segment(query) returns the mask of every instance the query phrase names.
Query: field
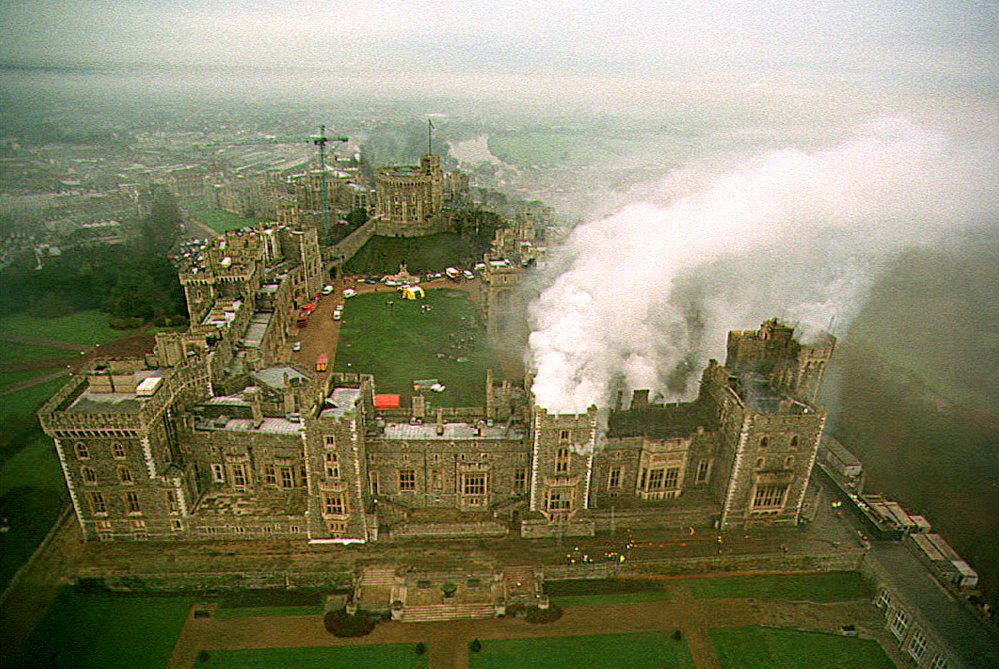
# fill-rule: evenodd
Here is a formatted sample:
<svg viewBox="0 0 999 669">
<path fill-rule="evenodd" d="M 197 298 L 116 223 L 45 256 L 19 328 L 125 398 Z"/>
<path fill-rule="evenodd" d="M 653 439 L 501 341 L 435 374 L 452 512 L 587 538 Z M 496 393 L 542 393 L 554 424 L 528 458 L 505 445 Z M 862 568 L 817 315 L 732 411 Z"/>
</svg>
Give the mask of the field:
<svg viewBox="0 0 999 669">
<path fill-rule="evenodd" d="M 13 314 L 0 318 L 0 332 L 67 342 L 75 344 L 100 344 L 133 334 L 132 330 L 116 330 L 107 325 L 107 315 L 95 310 L 86 310 L 55 318 L 43 318 L 23 313 Z"/>
<path fill-rule="evenodd" d="M 443 406 L 481 406 L 484 402 L 485 373 L 487 368 L 499 369 L 494 353 L 487 344 L 483 325 L 475 307 L 464 292 L 450 289 L 431 289 L 424 300 L 411 301 L 400 299 L 395 293 L 364 293 L 346 301 L 335 363 L 335 370 L 371 373 L 375 375 L 377 392 L 411 394 L 412 380 L 436 378 L 448 388 L 442 394 L 430 393 L 429 402 Z M 430 306 L 430 311 L 421 311 L 421 304 Z"/>
<path fill-rule="evenodd" d="M 724 669 L 894 669 L 894 665 L 874 640 L 820 633 L 758 627 L 739 627 L 735 628 L 718 628 L 709 630 L 709 635 Z"/>
<path fill-rule="evenodd" d="M 443 233 L 419 237 L 397 237 L 373 236 L 347 263 L 345 268 L 348 273 L 363 275 L 378 275 L 398 272 L 400 263 L 405 262 L 409 270 L 414 273 L 441 272 L 448 266 L 469 266 L 481 260 L 481 254 L 485 249 L 481 248 L 474 239 L 451 233 Z"/>
<path fill-rule="evenodd" d="M 208 660 L 196 662 L 195 669 L 283 669 L 288 666 L 297 669 L 335 669 L 339 668 L 362 669 L 423 669 L 427 667 L 427 655 L 416 655 L 415 644 L 384 644 L 332 647 L 283 648 L 237 650 L 208 650 Z"/>
<path fill-rule="evenodd" d="M 815 574 L 759 575 L 731 577 L 710 577 L 684 580 L 685 584 L 689 586 L 695 598 L 749 598 L 825 602 L 867 598 L 871 595 L 858 572 L 832 572 Z"/>
<path fill-rule="evenodd" d="M 165 667 L 193 600 L 187 597 L 169 596 L 142 596 L 81 593 L 67 588 L 61 592 L 29 643 L 28 657 L 22 659 L 22 666 L 71 667 L 75 669 L 133 669 L 137 667 Z"/>
<path fill-rule="evenodd" d="M 209 227 L 220 234 L 230 230 L 235 230 L 247 226 L 254 226 L 258 223 L 269 219 L 262 217 L 246 217 L 223 210 L 208 208 L 204 206 L 183 207 L 190 217 Z"/>
<path fill-rule="evenodd" d="M 469 669 L 563 669 L 568 666 L 577 669 L 606 669 L 612 667 L 626 667 L 630 669 L 694 669 L 693 661 L 685 642 L 673 640 L 670 634 L 652 632 L 621 634 L 491 640 L 483 641 L 480 653 L 469 652 Z"/>
</svg>

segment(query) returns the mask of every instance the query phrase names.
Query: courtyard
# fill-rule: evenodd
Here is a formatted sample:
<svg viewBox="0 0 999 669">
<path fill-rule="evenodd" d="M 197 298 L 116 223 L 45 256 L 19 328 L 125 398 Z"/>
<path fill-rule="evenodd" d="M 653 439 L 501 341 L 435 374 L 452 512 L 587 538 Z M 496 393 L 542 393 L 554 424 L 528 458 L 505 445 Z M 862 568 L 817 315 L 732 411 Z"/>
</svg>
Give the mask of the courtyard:
<svg viewBox="0 0 999 669">
<path fill-rule="evenodd" d="M 480 406 L 484 404 L 486 370 L 493 367 L 499 374 L 499 364 L 488 343 L 482 319 L 467 292 L 448 288 L 430 288 L 422 300 L 405 300 L 396 292 L 365 292 L 345 301 L 334 365 L 335 371 L 374 373 L 377 393 L 398 393 L 405 397 L 411 395 L 413 380 L 435 379 L 446 388 L 443 392 L 427 392 L 429 404 L 439 406 Z"/>
</svg>

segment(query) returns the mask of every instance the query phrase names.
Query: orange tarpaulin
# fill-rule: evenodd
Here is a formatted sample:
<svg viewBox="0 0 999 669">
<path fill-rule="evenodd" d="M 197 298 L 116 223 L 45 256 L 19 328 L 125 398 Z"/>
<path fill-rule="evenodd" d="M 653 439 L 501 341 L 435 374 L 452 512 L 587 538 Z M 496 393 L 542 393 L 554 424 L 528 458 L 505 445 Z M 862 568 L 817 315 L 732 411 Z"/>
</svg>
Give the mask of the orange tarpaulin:
<svg viewBox="0 0 999 669">
<path fill-rule="evenodd" d="M 374 397 L 374 404 L 376 409 L 395 408 L 399 408 L 400 406 L 401 395 L 397 394 L 376 394 Z"/>
</svg>

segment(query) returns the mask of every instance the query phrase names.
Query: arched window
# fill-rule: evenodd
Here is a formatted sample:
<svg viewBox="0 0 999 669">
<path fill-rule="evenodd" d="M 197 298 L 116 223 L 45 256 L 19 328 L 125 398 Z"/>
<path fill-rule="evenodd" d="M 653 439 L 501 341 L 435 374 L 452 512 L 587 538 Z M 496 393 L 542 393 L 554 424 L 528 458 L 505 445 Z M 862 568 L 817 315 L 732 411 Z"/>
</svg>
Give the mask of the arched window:
<svg viewBox="0 0 999 669">
<path fill-rule="evenodd" d="M 764 437 L 760 440 L 759 444 L 759 448 L 762 450 L 767 448 L 768 446 L 768 437 Z"/>
<path fill-rule="evenodd" d="M 558 449 L 555 461 L 555 469 L 556 473 L 567 473 L 569 465 L 569 449 L 564 447 Z"/>
<path fill-rule="evenodd" d="M 784 467 L 786 469 L 790 469 L 793 467 L 794 463 L 794 456 L 789 455 L 785 458 Z"/>
<path fill-rule="evenodd" d="M 764 458 L 761 457 L 757 459 L 756 464 L 756 469 L 761 469 L 765 466 L 765 462 Z"/>
<path fill-rule="evenodd" d="M 790 442 L 790 446 L 793 448 L 797 447 L 799 442 L 798 437 L 796 434 L 794 437 L 793 435 Z"/>
<path fill-rule="evenodd" d="M 85 483 L 97 483 L 97 477 L 95 472 L 92 468 L 88 467 L 82 467 L 82 476 Z"/>
</svg>

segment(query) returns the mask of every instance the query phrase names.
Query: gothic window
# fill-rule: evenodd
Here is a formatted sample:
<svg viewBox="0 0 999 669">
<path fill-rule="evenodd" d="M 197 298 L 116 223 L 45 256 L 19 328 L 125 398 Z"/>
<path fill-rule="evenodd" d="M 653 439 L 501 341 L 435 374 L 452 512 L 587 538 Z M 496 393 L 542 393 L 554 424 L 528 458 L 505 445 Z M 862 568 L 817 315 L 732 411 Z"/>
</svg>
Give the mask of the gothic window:
<svg viewBox="0 0 999 669">
<path fill-rule="evenodd" d="M 557 450 L 555 461 L 555 473 L 567 473 L 569 466 L 569 448 L 562 447 Z"/>
<path fill-rule="evenodd" d="M 553 490 L 549 492 L 548 503 L 548 510 L 551 512 L 565 512 L 571 510 L 571 492 L 560 490 Z"/>
<path fill-rule="evenodd" d="M 90 493 L 89 497 L 91 509 L 94 514 L 106 514 L 107 512 L 106 504 L 102 494 L 98 492 Z"/>
<path fill-rule="evenodd" d="M 218 483 L 224 483 L 225 481 L 224 468 L 222 464 L 218 463 L 212 463 L 211 467 L 213 482 Z"/>
<path fill-rule="evenodd" d="M 183 528 L 182 519 L 171 519 L 171 531 L 181 531 Z"/>
<path fill-rule="evenodd" d="M 370 490 L 372 495 L 376 496 L 379 495 L 379 476 L 377 471 L 370 471 L 369 474 Z"/>
<path fill-rule="evenodd" d="M 303 488 L 307 488 L 308 484 L 307 474 L 305 466 L 299 466 L 299 485 Z"/>
<path fill-rule="evenodd" d="M 294 487 L 294 481 L 292 467 L 281 467 L 280 469 L 281 487 L 285 489 L 290 489 Z"/>
<path fill-rule="evenodd" d="M 760 485 L 756 488 L 752 505 L 754 509 L 779 509 L 783 504 L 786 491 L 788 487 L 787 485 Z"/>
<path fill-rule="evenodd" d="M 925 636 L 920 629 L 915 629 L 908 645 L 907 651 L 918 664 L 920 662 L 926 651 L 927 641 Z"/>
<path fill-rule="evenodd" d="M 132 476 L 130 470 L 126 467 L 118 467 L 118 475 L 120 482 L 125 484 L 129 484 L 133 483 Z"/>
<path fill-rule="evenodd" d="M 484 495 L 486 492 L 486 473 L 481 472 L 469 473 L 464 474 L 463 494 L 467 495 Z"/>
<path fill-rule="evenodd" d="M 264 468 L 265 483 L 269 485 L 277 485 L 277 479 L 276 468 L 274 464 L 267 464 Z"/>
<path fill-rule="evenodd" d="M 790 443 L 790 447 L 793 448 L 797 447 L 799 442 L 798 437 L 797 435 L 791 437 Z"/>
<path fill-rule="evenodd" d="M 325 460 L 326 476 L 327 478 L 338 479 L 340 478 L 340 472 L 338 464 L 338 457 L 336 451 L 330 451 L 325 454 Z"/>
<path fill-rule="evenodd" d="M 77 457 L 82 460 L 89 459 L 90 456 L 88 447 L 82 442 L 77 442 L 75 445 L 75 449 Z"/>
<path fill-rule="evenodd" d="M 344 498 L 341 493 L 324 493 L 324 515 L 345 515 L 346 509 Z"/>
<path fill-rule="evenodd" d="M 663 488 L 664 470 L 660 468 L 649 470 L 647 490 L 660 490 Z"/>
<path fill-rule="evenodd" d="M 124 444 L 115 441 L 112 445 L 112 453 L 115 458 L 121 459 L 126 457 L 126 452 Z"/>
<path fill-rule="evenodd" d="M 399 491 L 415 491 L 416 489 L 415 471 L 410 469 L 408 470 L 399 470 Z"/>
<path fill-rule="evenodd" d="M 138 494 L 130 491 L 125 494 L 124 497 L 126 509 L 128 513 L 141 513 L 141 509 Z"/>
<path fill-rule="evenodd" d="M 784 464 L 784 468 L 786 469 L 790 469 L 793 467 L 794 463 L 794 457 L 790 455 L 788 455 L 785 459 Z"/>
<path fill-rule="evenodd" d="M 761 457 L 757 458 L 755 466 L 756 469 L 763 469 L 765 464 L 765 459 Z"/>
<path fill-rule="evenodd" d="M 570 430 L 566 429 L 562 429 L 559 433 L 559 441 L 569 441 L 570 437 Z"/>
<path fill-rule="evenodd" d="M 174 490 L 166 490 L 165 493 L 165 497 L 169 513 L 179 513 L 179 506 L 176 493 Z"/>
<path fill-rule="evenodd" d="M 877 608 L 888 608 L 891 603 L 891 597 L 889 591 L 886 589 L 882 589 L 879 595 L 877 602 Z"/>
<path fill-rule="evenodd" d="M 81 471 L 84 482 L 88 484 L 92 484 L 97 482 L 97 478 L 96 473 L 92 468 L 88 467 L 83 467 Z"/>
<path fill-rule="evenodd" d="M 233 485 L 237 487 L 243 487 L 247 485 L 247 481 L 245 467 L 244 463 L 235 463 L 232 465 Z"/>
<path fill-rule="evenodd" d="M 768 438 L 764 437 L 760 440 L 759 444 L 759 448 L 762 450 L 766 449 L 768 446 Z"/>
<path fill-rule="evenodd" d="M 526 489 L 526 478 L 527 474 L 525 468 L 519 468 L 514 471 L 514 478 L 513 491 L 516 493 L 523 493 Z"/>
<path fill-rule="evenodd" d="M 699 484 L 705 483 L 708 478 L 709 469 L 710 465 L 710 461 L 706 459 L 699 461 L 696 473 L 695 482 Z"/>
<path fill-rule="evenodd" d="M 669 490 L 675 490 L 678 488 L 679 470 L 678 468 L 670 468 L 665 471 L 664 489 Z"/>
<path fill-rule="evenodd" d="M 904 609 L 900 608 L 897 611 L 890 628 L 891 632 L 899 639 L 902 639 L 910 623 L 910 617 Z"/>
<path fill-rule="evenodd" d="M 327 448 L 334 448 L 336 444 L 335 443 L 335 435 L 329 434 L 331 435 L 324 435 L 324 443 Z"/>
<path fill-rule="evenodd" d="M 608 483 L 608 489 L 617 489 L 621 487 L 622 474 L 624 467 L 622 466 L 615 466 L 610 469 Z"/>
</svg>

